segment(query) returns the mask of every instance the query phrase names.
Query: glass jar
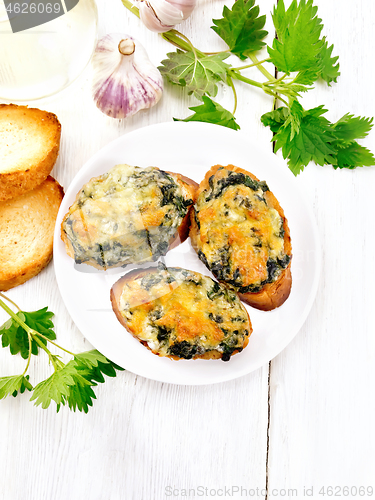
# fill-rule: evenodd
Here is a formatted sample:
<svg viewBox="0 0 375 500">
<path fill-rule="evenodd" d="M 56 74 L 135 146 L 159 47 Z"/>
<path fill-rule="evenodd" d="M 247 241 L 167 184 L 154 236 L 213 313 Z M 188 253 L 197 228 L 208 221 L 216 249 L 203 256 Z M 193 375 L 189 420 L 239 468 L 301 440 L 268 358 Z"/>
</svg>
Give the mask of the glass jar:
<svg viewBox="0 0 375 500">
<path fill-rule="evenodd" d="M 95 0 L 81 0 L 73 2 L 69 11 L 68 1 L 61 0 L 57 2 L 45 0 L 10 0 L 6 1 L 0 0 L 0 99 L 14 102 L 35 100 L 49 96 L 65 88 L 77 78 L 86 67 L 92 56 L 96 43 L 98 15 Z M 13 32 L 11 22 L 21 12 L 35 14 L 52 11 L 56 12 L 62 7 L 65 12 L 52 20 L 21 31 Z M 10 14 L 11 21 L 7 15 L 7 9 Z"/>
</svg>

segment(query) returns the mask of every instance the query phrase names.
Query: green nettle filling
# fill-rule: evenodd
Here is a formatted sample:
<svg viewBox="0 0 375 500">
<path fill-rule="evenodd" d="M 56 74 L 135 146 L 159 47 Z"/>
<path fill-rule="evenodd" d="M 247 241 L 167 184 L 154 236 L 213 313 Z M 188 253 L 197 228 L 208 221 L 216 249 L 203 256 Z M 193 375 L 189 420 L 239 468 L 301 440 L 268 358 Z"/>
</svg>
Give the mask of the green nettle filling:
<svg viewBox="0 0 375 500">
<path fill-rule="evenodd" d="M 200 194 L 194 207 L 194 217 L 199 230 L 205 229 L 208 241 L 202 244 L 198 238 L 198 255 L 200 259 L 219 281 L 223 281 L 235 288 L 238 293 L 259 292 L 265 284 L 275 282 L 292 258 L 284 252 L 284 220 L 275 209 L 268 207 L 264 194 L 270 190 L 264 181 L 257 181 L 242 173 L 226 170 L 227 176 L 218 178 L 213 174 L 209 179 L 209 188 Z M 246 282 L 236 259 L 233 255 L 233 247 L 228 240 L 228 228 L 235 225 L 242 231 L 243 237 L 242 245 L 251 245 L 255 256 L 262 251 L 267 251 L 266 269 L 268 277 L 252 282 Z M 256 219 L 252 221 L 252 212 L 271 213 L 272 229 L 271 237 L 266 237 Z M 213 207 L 217 215 L 203 221 L 199 217 L 200 212 L 209 207 Z M 249 189 L 246 196 L 240 193 L 235 186 L 244 186 Z M 224 194 L 231 190 L 231 199 L 224 202 Z M 217 238 L 217 228 L 220 223 L 221 238 Z M 216 228 L 216 234 L 210 232 L 212 228 Z M 217 200 L 222 198 L 222 202 L 219 206 Z M 237 220 L 233 221 L 233 214 L 236 214 Z"/>
<path fill-rule="evenodd" d="M 75 204 L 71 208 L 63 228 L 72 246 L 76 263 L 93 262 L 102 267 L 125 266 L 130 263 L 152 261 L 166 254 L 171 240 L 175 237 L 178 228 L 193 202 L 169 174 L 153 167 L 144 168 L 118 165 L 107 173 L 87 183 L 79 194 Z M 158 210 L 159 218 L 156 225 L 154 219 L 150 224 L 147 218 Z"/>
<path fill-rule="evenodd" d="M 174 299 L 172 304 L 164 303 L 157 298 L 152 301 L 153 307 L 144 320 L 139 338 L 147 343 L 152 350 L 163 356 L 176 356 L 187 360 L 213 350 L 221 353 L 223 361 L 228 361 L 235 351 L 242 351 L 245 340 L 250 334 L 250 329 L 247 313 L 235 292 L 205 276 L 188 270 L 177 268 L 167 268 L 160 262 L 155 270 L 140 279 L 140 287 L 156 297 L 163 296 L 163 286 L 172 284 Z M 180 336 L 182 327 L 181 323 L 188 317 L 191 325 L 195 324 L 194 316 L 204 319 L 197 334 L 182 340 Z M 131 308 L 129 300 L 133 292 L 130 286 L 124 293 L 122 300 L 122 313 L 130 322 L 137 319 L 137 306 Z M 220 340 L 212 339 L 212 328 L 208 328 L 208 323 L 214 323 L 217 330 L 220 334 Z M 177 310 L 180 303 L 184 306 L 184 317 Z M 166 316 L 170 322 L 164 325 Z"/>
</svg>

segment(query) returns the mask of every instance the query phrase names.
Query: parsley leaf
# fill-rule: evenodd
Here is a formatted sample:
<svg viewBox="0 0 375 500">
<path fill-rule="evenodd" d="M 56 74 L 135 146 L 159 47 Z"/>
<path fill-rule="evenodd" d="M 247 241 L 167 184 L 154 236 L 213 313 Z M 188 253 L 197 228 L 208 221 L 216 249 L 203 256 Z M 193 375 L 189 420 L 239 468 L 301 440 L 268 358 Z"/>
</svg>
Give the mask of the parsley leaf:
<svg viewBox="0 0 375 500">
<path fill-rule="evenodd" d="M 308 70 L 317 66 L 319 62 L 318 57 L 322 49 L 323 42 L 320 38 L 322 28 L 321 19 L 317 17 L 317 7 L 313 6 L 312 0 L 301 0 L 297 5 L 297 0 L 293 0 L 289 8 L 285 10 L 284 0 L 280 0 L 275 7 L 272 16 L 277 35 L 273 42 L 273 46 L 267 48 L 272 62 L 279 70 L 288 73 L 297 71 Z"/>
<path fill-rule="evenodd" d="M 106 358 L 96 350 L 93 350 L 75 355 L 73 359 L 63 366 L 58 368 L 49 378 L 43 381 L 36 386 L 30 401 L 35 400 L 35 405 L 41 405 L 44 409 L 49 407 L 52 401 L 56 402 L 58 411 L 62 405 L 68 405 L 71 410 L 78 410 L 87 413 L 96 396 L 92 388 L 98 384 L 105 382 L 103 374 L 112 377 L 116 376 L 116 370 L 123 370 Z"/>
<path fill-rule="evenodd" d="M 10 351 L 12 355 L 20 353 L 23 358 L 27 359 L 29 352 L 29 342 L 27 332 L 13 319 L 11 318 L 0 327 L 0 334 L 2 337 L 2 346 L 5 347 L 9 346 Z M 52 329 L 54 325 L 51 319 L 54 314 L 46 307 L 34 312 L 27 312 L 21 311 L 16 314 L 27 326 L 42 334 L 49 339 L 53 340 L 56 339 L 55 333 Z M 33 339 L 31 341 L 31 350 L 32 354 L 37 355 L 39 351 L 38 343 Z M 47 341 L 39 336 L 40 341 L 46 345 Z"/>
<path fill-rule="evenodd" d="M 218 90 L 217 83 L 220 81 L 226 81 L 227 70 L 230 66 L 223 61 L 230 55 L 223 53 L 212 55 L 198 55 L 193 52 L 185 52 L 179 49 L 175 52 L 167 53 L 167 58 L 160 63 L 163 65 L 158 68 L 162 74 L 172 83 L 186 87 L 189 94 L 193 93 L 198 97 L 207 94 L 213 97 L 216 96 Z"/>
<path fill-rule="evenodd" d="M 332 57 L 331 56 L 334 45 L 328 47 L 328 43 L 323 36 L 323 44 L 320 51 L 318 55 L 320 71 L 319 70 L 319 75 L 322 79 L 326 81 L 329 86 L 331 82 L 337 82 L 337 79 L 340 74 L 339 68 L 338 56 Z"/>
<path fill-rule="evenodd" d="M 244 60 L 249 54 L 262 48 L 265 44 L 262 40 L 267 36 L 268 32 L 261 29 L 265 26 L 266 16 L 259 16 L 259 6 L 254 6 L 255 0 L 237 0 L 233 5 L 232 10 L 224 6 L 222 19 L 213 19 L 214 26 L 211 27 L 227 44 L 233 54 Z"/>
<path fill-rule="evenodd" d="M 12 394 L 13 397 L 15 397 L 19 394 L 18 393 L 24 394 L 25 390 L 32 391 L 33 389 L 33 387 L 29 381 L 29 375 L 25 375 L 27 376 L 23 377 L 19 390 L 15 390 Z"/>
<path fill-rule="evenodd" d="M 240 129 L 240 126 L 236 123 L 235 118 L 232 113 L 231 113 L 220 105 L 206 96 L 202 96 L 203 104 L 188 108 L 195 113 L 184 119 L 179 120 L 174 118 L 175 121 L 182 121 L 186 122 L 193 121 L 198 121 L 211 123 L 220 125 L 236 130 Z"/>
<path fill-rule="evenodd" d="M 59 408 L 61 404 L 65 404 L 66 397 L 69 395 L 69 389 L 75 382 L 73 376 L 75 373 L 75 368 L 70 362 L 62 368 L 55 370 L 53 374 L 48 378 L 37 384 L 34 388 L 33 394 L 29 401 L 36 400 L 34 405 L 42 405 L 43 410 L 44 409 L 48 408 L 52 400 L 55 401 Z"/>
<path fill-rule="evenodd" d="M 32 387 L 27 378 L 22 375 L 15 375 L 17 376 L 0 377 L 0 400 L 10 395 L 16 395 L 19 391 L 24 393 L 25 388 L 31 391 Z"/>
</svg>

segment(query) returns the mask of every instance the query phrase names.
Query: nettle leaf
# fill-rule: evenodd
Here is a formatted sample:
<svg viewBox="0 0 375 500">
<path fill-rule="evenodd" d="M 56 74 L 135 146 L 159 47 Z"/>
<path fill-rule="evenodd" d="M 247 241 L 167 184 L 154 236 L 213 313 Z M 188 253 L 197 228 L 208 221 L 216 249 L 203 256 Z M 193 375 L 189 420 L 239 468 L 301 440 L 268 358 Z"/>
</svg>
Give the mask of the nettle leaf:
<svg viewBox="0 0 375 500">
<path fill-rule="evenodd" d="M 203 104 L 188 108 L 194 112 L 194 114 L 182 120 L 174 119 L 176 121 L 183 121 L 187 122 L 192 121 L 198 121 L 216 124 L 220 125 L 236 130 L 240 129 L 240 126 L 236 123 L 235 118 L 232 113 L 231 113 L 220 105 L 206 96 L 202 96 Z"/>
<path fill-rule="evenodd" d="M 336 136 L 342 146 L 346 146 L 355 140 L 365 138 L 371 130 L 373 125 L 373 118 L 359 117 L 355 117 L 354 115 L 347 113 L 341 118 L 332 126 Z"/>
<path fill-rule="evenodd" d="M 334 165 L 334 168 L 346 168 L 353 169 L 357 167 L 370 166 L 375 166 L 375 159 L 372 153 L 366 148 L 360 145 L 356 142 L 352 142 L 352 143 L 343 148 L 339 148 L 337 154 L 337 165 Z"/>
<path fill-rule="evenodd" d="M 290 112 L 289 108 L 285 107 L 280 107 L 270 112 L 266 113 L 261 116 L 261 120 L 264 126 L 269 126 L 272 132 L 277 133 L 282 125 L 283 126 L 286 120 L 290 116 Z"/>
<path fill-rule="evenodd" d="M 331 82 L 337 82 L 337 79 L 340 74 L 338 60 L 338 56 L 332 57 L 331 56 L 334 45 L 328 47 L 328 43 L 324 37 L 322 38 L 323 44 L 318 55 L 320 69 L 319 76 L 330 86 Z"/>
<path fill-rule="evenodd" d="M 159 69 L 162 75 L 164 75 L 171 83 L 182 86 L 187 88 L 189 94 L 193 93 L 198 97 L 208 94 L 213 97 L 216 96 L 218 90 L 217 83 L 221 81 L 226 82 L 227 70 L 231 67 L 223 61 L 230 55 L 225 53 L 203 56 L 198 56 L 192 52 L 186 52 L 179 50 L 167 54 L 168 59 L 163 60 Z"/>
<path fill-rule="evenodd" d="M 289 74 L 292 72 L 307 70 L 313 67 L 319 67 L 319 61 L 318 57 L 323 45 L 323 40 L 320 40 L 320 36 L 323 26 L 320 18 L 317 17 L 317 7 L 313 6 L 312 0 L 301 0 L 297 5 L 297 0 L 293 0 L 289 8 L 285 10 L 284 0 L 280 0 L 275 7 L 272 16 L 277 35 L 273 42 L 273 46 L 267 48 L 272 62 L 279 70 Z"/>
<path fill-rule="evenodd" d="M 213 19 L 214 26 L 211 27 L 228 45 L 232 53 L 236 55 L 241 59 L 246 59 L 250 53 L 260 49 L 266 44 L 262 40 L 267 36 L 268 32 L 262 29 L 265 26 L 266 16 L 259 16 L 259 6 L 254 6 L 255 0 L 237 0 L 233 5 L 232 10 L 224 6 L 222 19 Z"/>
<path fill-rule="evenodd" d="M 289 109 L 289 115 L 284 107 L 283 114 L 286 117 L 284 123 L 280 125 L 272 140 L 275 142 L 275 153 L 281 148 L 284 159 L 288 159 L 288 165 L 294 175 L 298 175 L 311 160 L 322 166 L 328 163 L 334 165 L 337 163 L 336 150 L 331 143 L 336 139 L 331 130 L 331 125 L 329 121 L 321 115 L 327 111 L 322 106 L 305 111 L 300 106 L 296 108 L 298 114 L 292 117 L 293 112 Z M 264 123 L 270 122 L 272 117 L 261 118 Z M 281 121 L 281 114 L 277 116 Z"/>
<path fill-rule="evenodd" d="M 303 85 L 310 86 L 315 82 L 318 80 L 320 72 L 320 68 L 321 67 L 318 66 L 311 68 L 300 71 L 297 75 L 294 80 L 294 82 Z M 308 90 L 307 87 L 306 90 Z"/>
<path fill-rule="evenodd" d="M 289 108 L 285 107 L 279 108 L 269 113 L 264 114 L 261 118 L 262 123 L 270 128 L 275 134 L 272 140 L 275 142 L 275 152 L 281 149 L 284 159 L 288 159 L 288 166 L 295 175 L 299 174 L 311 160 L 320 165 L 330 164 L 335 168 L 353 168 L 363 166 L 370 166 L 375 165 L 375 158 L 369 150 L 357 143 L 356 139 L 364 138 L 372 128 L 372 119 L 346 114 L 334 124 L 330 122 L 323 116 L 327 111 L 322 105 L 305 111 L 296 100 Z"/>
<path fill-rule="evenodd" d="M 5 347 L 9 346 L 10 351 L 12 355 L 20 353 L 23 358 L 27 359 L 29 352 L 29 341 L 27 333 L 17 322 L 10 318 L 5 324 L 0 327 L 0 334 L 2 337 L 2 346 Z M 55 332 L 51 329 L 55 326 L 51 320 L 54 314 L 46 307 L 34 312 L 26 312 L 22 311 L 17 313 L 17 316 L 31 328 L 36 331 L 42 334 L 49 339 L 53 340 L 56 339 Z M 35 340 L 31 340 L 31 350 L 32 354 L 37 355 L 39 351 L 38 345 Z M 42 342 L 46 345 L 47 341 L 43 338 L 39 337 Z"/>
</svg>

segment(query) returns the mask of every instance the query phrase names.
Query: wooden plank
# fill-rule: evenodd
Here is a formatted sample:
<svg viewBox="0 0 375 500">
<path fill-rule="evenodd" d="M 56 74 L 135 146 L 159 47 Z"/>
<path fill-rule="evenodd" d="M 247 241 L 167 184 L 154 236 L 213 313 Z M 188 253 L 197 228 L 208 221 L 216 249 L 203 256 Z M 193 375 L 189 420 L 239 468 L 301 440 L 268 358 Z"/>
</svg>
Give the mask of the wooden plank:
<svg viewBox="0 0 375 500">
<path fill-rule="evenodd" d="M 323 267 L 317 298 L 307 322 L 293 342 L 273 361 L 271 370 L 270 443 L 268 475 L 269 498 L 273 498 L 280 489 L 298 489 L 298 498 L 304 498 L 303 488 L 313 488 L 313 498 L 322 498 L 319 493 L 321 486 L 374 486 L 375 463 L 373 454 L 375 439 L 373 422 L 375 378 L 374 368 L 375 350 L 374 337 L 375 325 L 372 311 L 375 299 L 373 280 L 375 275 L 373 251 L 375 241 L 372 220 L 375 178 L 375 167 L 336 172 L 332 167 L 321 167 L 310 164 L 298 180 L 314 208 L 323 247 Z M 375 38 L 373 22 L 375 7 L 372 1 L 361 0 L 354 5 L 348 1 L 329 1 L 317 0 L 318 12 L 324 23 L 324 32 L 330 44 L 334 43 L 334 55 L 339 55 L 341 72 L 338 82 L 330 87 L 320 84 L 303 99 L 303 106 L 309 108 L 322 104 L 328 108 L 327 118 L 334 122 L 347 112 L 364 116 L 375 116 L 375 97 L 368 84 L 374 80 L 373 49 Z M 361 143 L 374 151 L 374 132 Z M 332 490 L 343 496 L 343 489 Z M 348 497 L 357 498 L 353 490 Z"/>
<path fill-rule="evenodd" d="M 98 399 L 88 415 L 74 414 L 63 408 L 57 416 L 53 407 L 46 410 L 33 407 L 26 394 L 17 398 L 8 398 L 0 402 L 0 467 L 2 471 L 0 498 L 4 500 L 50 500 L 87 498 L 96 499 L 165 499 L 167 485 L 178 489 L 203 487 L 218 488 L 237 486 L 245 488 L 264 488 L 266 480 L 266 450 L 268 378 L 268 365 L 256 372 L 238 380 L 213 386 L 185 387 L 157 383 L 125 372 L 96 389 Z M 148 112 L 142 112 L 127 120 L 115 121 L 101 114 L 94 106 L 90 94 L 90 69 L 81 79 L 63 93 L 37 105 L 57 114 L 63 126 L 61 152 L 53 173 L 65 189 L 84 163 L 103 146 L 125 133 L 140 127 L 187 116 L 189 106 L 196 105 L 198 101 L 169 86 L 165 90 L 162 101 Z M 38 276 L 7 294 L 27 311 L 48 305 L 55 314 L 57 336 L 62 345 L 77 352 L 91 347 L 72 322 L 59 295 L 52 264 Z M 107 2 L 98 0 L 100 34 L 125 31 L 139 39 L 148 50 L 152 60 L 156 65 L 172 47 L 140 25 L 138 20 L 124 9 L 120 1 Z M 238 121 L 250 140 L 270 149 L 270 132 L 260 124 L 259 116 L 272 108 L 272 100 L 256 89 L 250 90 L 240 83 L 237 87 L 239 102 Z M 224 44 L 209 28 L 212 18 L 220 17 L 224 3 L 208 0 L 199 3 L 195 12 L 182 29 L 200 48 L 220 51 Z M 18 357 L 11 357 L 6 349 L 0 349 L 1 376 L 18 373 L 23 369 L 24 361 Z M 32 381 L 41 380 L 51 374 L 45 355 L 33 360 L 30 372 Z M 220 88 L 218 99 L 229 108 L 234 104 L 230 92 Z M 268 14 L 273 2 L 262 1 L 261 11 Z M 160 147 L 168 148 L 168 137 Z M 0 324 L 7 318 L 0 312 Z M 253 68 L 248 74 L 258 76 Z"/>
</svg>

